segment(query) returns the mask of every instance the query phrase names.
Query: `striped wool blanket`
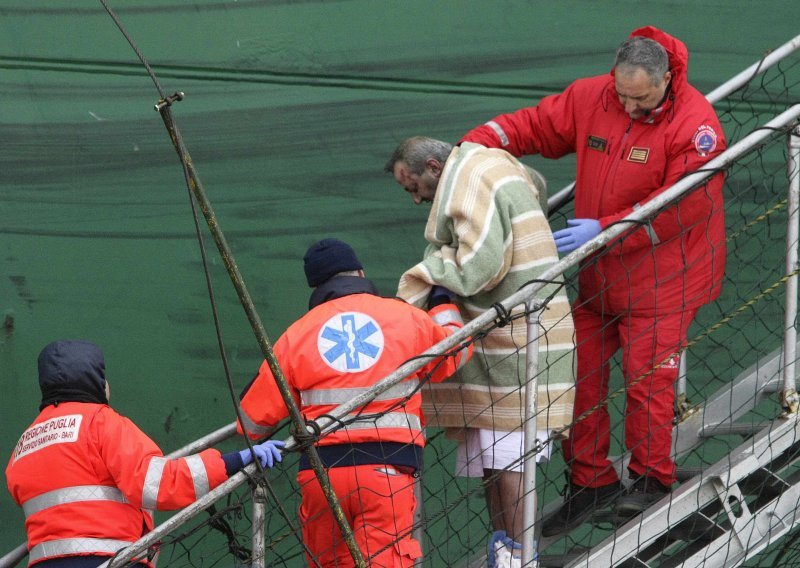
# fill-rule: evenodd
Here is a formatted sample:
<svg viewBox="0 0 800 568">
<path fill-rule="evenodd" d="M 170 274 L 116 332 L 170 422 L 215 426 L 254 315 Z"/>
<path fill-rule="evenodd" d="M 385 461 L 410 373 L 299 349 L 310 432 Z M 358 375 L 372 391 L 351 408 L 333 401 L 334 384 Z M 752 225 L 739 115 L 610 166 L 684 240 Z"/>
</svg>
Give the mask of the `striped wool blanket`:
<svg viewBox="0 0 800 568">
<path fill-rule="evenodd" d="M 469 321 L 533 280 L 559 260 L 551 230 L 541 203 L 546 203 L 545 179 L 504 151 L 465 142 L 452 151 L 443 169 L 425 231 L 428 244 L 422 261 L 401 276 L 397 296 L 417 306 L 424 306 L 432 284 L 444 286 L 459 296 L 456 301 L 465 320 Z M 511 431 L 521 428 L 524 417 L 524 401 L 526 322 L 522 317 L 503 327 L 496 328 L 476 344 L 473 358 L 458 374 L 447 381 L 423 388 L 425 416 L 428 424 L 453 429 L 472 427 Z M 571 423 L 574 392 L 574 328 L 569 304 L 564 288 L 552 283 L 544 287 L 536 297 L 543 299 L 555 294 L 542 313 L 540 320 L 537 429 L 543 432 L 559 429 Z M 524 311 L 523 305 L 514 308 L 513 314 L 518 315 Z"/>
</svg>

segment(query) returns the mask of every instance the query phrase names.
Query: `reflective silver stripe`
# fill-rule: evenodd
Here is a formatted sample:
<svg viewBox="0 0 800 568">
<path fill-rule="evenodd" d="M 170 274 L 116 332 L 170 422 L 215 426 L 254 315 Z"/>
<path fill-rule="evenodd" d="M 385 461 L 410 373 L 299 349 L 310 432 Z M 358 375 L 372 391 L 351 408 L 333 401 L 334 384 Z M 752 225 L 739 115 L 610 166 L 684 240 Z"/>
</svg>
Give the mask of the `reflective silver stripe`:
<svg viewBox="0 0 800 568">
<path fill-rule="evenodd" d="M 97 553 L 106 553 L 113 554 L 122 549 L 131 545 L 131 542 L 118 540 L 90 538 L 71 538 L 67 539 L 53 540 L 40 543 L 32 548 L 29 553 L 29 563 L 56 556 L 88 554 Z"/>
<path fill-rule="evenodd" d="M 660 240 L 654 230 L 650 223 L 647 224 L 643 226 L 645 230 L 648 234 L 653 245 L 660 244 Z"/>
<path fill-rule="evenodd" d="M 459 312 L 455 310 L 450 309 L 439 312 L 432 316 L 433 321 L 439 325 L 444 326 L 450 324 L 456 323 L 463 326 L 463 320 Z"/>
<path fill-rule="evenodd" d="M 153 457 L 150 462 L 146 475 L 142 495 L 142 507 L 146 509 L 157 509 L 157 501 L 159 490 L 164 468 L 169 459 L 161 457 Z"/>
<path fill-rule="evenodd" d="M 337 389 L 312 389 L 300 392 L 302 406 L 342 404 L 368 392 L 369 388 L 341 388 Z M 400 382 L 394 385 L 382 393 L 376 396 L 373 400 L 378 401 L 390 400 L 405 397 L 413 394 L 419 385 L 418 380 L 414 379 Z"/>
<path fill-rule="evenodd" d="M 242 425 L 246 432 L 258 436 L 264 436 L 272 432 L 273 428 L 262 426 L 254 422 L 240 405 L 240 410 Z"/>
<path fill-rule="evenodd" d="M 210 490 L 210 486 L 208 476 L 205 465 L 202 459 L 199 455 L 192 455 L 184 458 L 188 466 L 191 473 L 195 492 L 195 500 L 207 494 Z"/>
<path fill-rule="evenodd" d="M 498 135 L 503 146 L 508 146 L 509 140 L 506 134 L 500 125 L 494 121 L 489 121 L 484 123 L 495 131 L 494 132 Z"/>
<path fill-rule="evenodd" d="M 466 348 L 460 351 L 458 355 L 458 362 L 457 369 L 460 369 L 464 367 L 464 366 L 468 361 L 468 360 L 467 356 L 468 352 Z"/>
<path fill-rule="evenodd" d="M 356 414 L 347 415 L 342 421 L 357 420 L 349 424 L 343 429 L 348 430 L 359 430 L 379 428 L 407 428 L 415 430 L 421 430 L 422 428 L 419 417 L 400 412 L 396 413 L 388 413 L 380 416 L 376 419 L 372 419 L 366 420 Z"/>
<path fill-rule="evenodd" d="M 43 510 L 55 506 L 78 502 L 93 501 L 112 501 L 122 503 L 128 502 L 122 493 L 114 487 L 94 485 L 87 485 L 62 488 L 45 493 L 26 501 L 23 505 L 23 510 L 26 518 Z"/>
<path fill-rule="evenodd" d="M 655 232 L 651 224 L 649 222 L 643 225 L 644 230 L 646 231 L 653 245 L 660 244 L 660 240 Z M 641 205 L 637 203 L 633 206 L 633 210 L 641 209 Z"/>
</svg>

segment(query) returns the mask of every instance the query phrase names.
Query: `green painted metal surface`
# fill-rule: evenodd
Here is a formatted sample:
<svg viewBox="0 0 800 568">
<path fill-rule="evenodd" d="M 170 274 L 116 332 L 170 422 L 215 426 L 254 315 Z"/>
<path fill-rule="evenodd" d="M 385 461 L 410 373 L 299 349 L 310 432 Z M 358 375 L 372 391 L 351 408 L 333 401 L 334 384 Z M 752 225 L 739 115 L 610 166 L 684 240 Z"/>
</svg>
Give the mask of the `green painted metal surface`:
<svg viewBox="0 0 800 568">
<path fill-rule="evenodd" d="M 272 341 L 305 310 L 307 295 L 300 258 L 310 242 L 333 235 L 351 242 L 383 294 L 392 295 L 399 274 L 421 256 L 427 207 L 415 207 L 381 168 L 397 142 L 409 135 L 424 134 L 451 140 L 497 113 L 519 108 L 563 87 L 578 76 L 607 72 L 617 44 L 635 27 L 654 23 L 684 40 L 691 50 L 690 80 L 707 92 L 797 34 L 800 3 L 788 1 L 533 2 L 518 0 L 445 2 L 303 1 L 109 1 L 169 92 L 184 91 L 187 99 L 174 107 L 175 118 Z M 153 105 L 159 97 L 135 55 L 99 2 L 2 0 L 0 8 L 0 319 L 0 453 L 7 457 L 37 409 L 36 356 L 45 343 L 62 337 L 96 341 L 105 350 L 113 404 L 170 451 L 234 419 L 224 381 L 188 198 L 178 160 Z M 211 241 L 207 239 L 225 339 L 237 389 L 256 371 L 261 355 Z M 4 491 L 0 493 L 0 554 L 24 541 L 23 516 Z M 571 160 L 552 161 L 525 159 L 543 171 L 555 191 L 573 179 Z"/>
</svg>

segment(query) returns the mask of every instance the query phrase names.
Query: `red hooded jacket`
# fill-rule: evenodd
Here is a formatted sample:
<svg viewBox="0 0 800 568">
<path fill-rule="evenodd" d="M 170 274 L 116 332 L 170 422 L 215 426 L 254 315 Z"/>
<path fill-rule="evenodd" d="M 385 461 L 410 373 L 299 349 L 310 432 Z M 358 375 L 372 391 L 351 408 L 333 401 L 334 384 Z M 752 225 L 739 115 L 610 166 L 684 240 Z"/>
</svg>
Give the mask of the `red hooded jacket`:
<svg viewBox="0 0 800 568">
<path fill-rule="evenodd" d="M 577 80 L 561 93 L 543 98 L 537 106 L 502 115 L 469 132 L 462 140 L 504 149 L 516 156 L 536 154 L 555 159 L 571 153 L 577 153 L 577 176 L 575 194 L 575 217 L 598 219 L 603 229 L 618 221 L 677 182 L 680 178 L 702 167 L 727 147 L 723 132 L 712 106 L 687 80 L 688 51 L 683 42 L 650 25 L 632 31 L 631 36 L 646 36 L 660 43 L 668 52 L 672 83 L 665 101 L 647 116 L 632 121 L 616 94 L 613 69 L 610 74 Z M 725 233 L 722 197 L 723 173 L 693 191 L 678 204 L 665 209 L 654 218 L 584 264 L 579 275 L 581 299 L 603 313 L 628 312 L 641 315 L 653 315 L 698 307 L 718 297 L 725 266 Z"/>
</svg>

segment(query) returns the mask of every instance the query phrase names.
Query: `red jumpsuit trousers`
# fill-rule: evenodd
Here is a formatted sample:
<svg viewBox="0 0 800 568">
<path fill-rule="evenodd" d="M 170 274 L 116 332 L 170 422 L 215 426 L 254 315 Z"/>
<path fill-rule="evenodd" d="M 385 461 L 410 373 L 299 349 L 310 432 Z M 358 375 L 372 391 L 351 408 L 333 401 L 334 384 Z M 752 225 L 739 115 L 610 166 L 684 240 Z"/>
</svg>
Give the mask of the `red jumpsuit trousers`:
<svg viewBox="0 0 800 568">
<path fill-rule="evenodd" d="M 671 447 L 675 400 L 674 384 L 678 376 L 679 354 L 685 346 L 688 329 L 697 311 L 692 309 L 663 316 L 636 316 L 629 313 L 602 315 L 579 302 L 573 306 L 577 345 L 577 377 L 573 427 L 563 444 L 564 456 L 571 468 L 572 484 L 589 487 L 598 487 L 618 482 L 618 476 L 608 458 L 610 443 L 610 420 L 606 402 L 609 392 L 609 359 L 622 347 L 622 370 L 626 389 L 625 428 L 625 446 L 631 453 L 629 471 L 634 476 L 646 475 L 657 479 L 668 487 L 675 482 L 675 466 L 671 456 Z"/>
</svg>

